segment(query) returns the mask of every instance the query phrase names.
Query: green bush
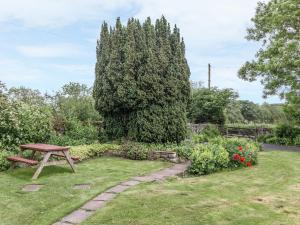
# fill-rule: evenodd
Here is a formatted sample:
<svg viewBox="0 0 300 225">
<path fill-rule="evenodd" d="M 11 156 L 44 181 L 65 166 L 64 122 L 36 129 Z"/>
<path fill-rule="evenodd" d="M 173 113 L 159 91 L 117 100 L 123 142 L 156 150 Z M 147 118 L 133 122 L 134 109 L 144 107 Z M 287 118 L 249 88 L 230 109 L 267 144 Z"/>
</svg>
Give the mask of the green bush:
<svg viewBox="0 0 300 225">
<path fill-rule="evenodd" d="M 279 124 L 275 129 L 275 136 L 281 138 L 287 138 L 292 140 L 293 139 L 297 137 L 297 135 L 300 135 L 300 128 L 290 124 Z"/>
<path fill-rule="evenodd" d="M 212 124 L 208 124 L 200 133 L 193 136 L 192 138 L 195 144 L 196 143 L 200 143 L 207 142 L 210 140 L 208 139 L 214 138 L 220 136 L 221 136 L 220 129 L 219 131 L 218 127 Z"/>
<path fill-rule="evenodd" d="M 300 128 L 293 125 L 287 124 L 282 124 L 277 126 L 272 134 L 259 136 L 257 141 L 271 144 L 284 145 L 288 146 L 289 145 L 299 145 L 300 133 Z"/>
<path fill-rule="evenodd" d="M 11 154 L 8 151 L 4 150 L 0 150 L 0 171 L 3 171 L 9 168 L 10 167 L 10 163 L 9 162 L 6 158 L 7 157 Z"/>
<path fill-rule="evenodd" d="M 189 168 L 189 172 L 193 174 L 199 175 L 208 174 L 226 168 L 234 168 L 251 166 L 257 163 L 257 153 L 260 149 L 260 145 L 257 143 L 246 139 L 236 138 L 226 138 L 219 137 L 210 139 L 208 144 L 198 144 L 192 151 L 192 153 L 189 158 L 192 162 Z"/>
<path fill-rule="evenodd" d="M 91 144 L 97 142 L 98 136 L 98 131 L 96 127 L 90 124 L 84 124 L 80 121 L 76 119 L 70 119 L 70 120 L 66 122 L 66 130 L 64 134 L 54 133 L 51 136 L 49 142 L 51 144 L 60 145 L 64 146 L 67 145 L 71 145 L 73 146 L 78 145 L 82 145 Z"/>
<path fill-rule="evenodd" d="M 190 157 L 191 161 L 192 162 L 190 167 L 189 168 L 189 172 L 193 174 L 200 175 L 208 174 L 223 169 L 221 168 L 226 168 L 229 162 L 228 152 L 226 152 L 222 146 L 213 144 L 201 145 L 202 144 L 198 145 L 194 148 Z"/>
<path fill-rule="evenodd" d="M 297 146 L 300 146 L 300 135 L 297 135 L 294 139 L 294 143 L 293 144 Z"/>
<path fill-rule="evenodd" d="M 19 145 L 21 144 L 33 142 L 47 142 L 50 137 L 52 126 L 51 122 L 52 118 L 50 109 L 48 107 L 35 105 L 28 105 L 24 103 L 18 102 L 14 102 L 1 98 L 0 101 L 0 132 L 1 136 L 0 139 L 1 147 L 7 150 L 12 151 L 17 151 Z"/>
<path fill-rule="evenodd" d="M 220 144 L 229 154 L 230 164 L 229 162 L 229 167 L 233 168 L 238 167 L 245 166 L 249 166 L 253 165 L 257 163 L 257 154 L 261 147 L 259 143 L 247 139 L 239 138 L 218 138 L 210 140 L 210 143 Z M 249 163 L 248 165 L 246 164 Z"/>
<path fill-rule="evenodd" d="M 191 140 L 186 140 L 179 145 L 173 146 L 172 148 L 174 152 L 175 150 L 178 156 L 179 157 L 186 158 L 184 159 L 189 159 L 192 153 L 192 151 L 195 145 Z"/>
<path fill-rule="evenodd" d="M 126 157 L 130 158 L 128 159 L 139 160 L 146 160 L 148 157 L 149 152 L 151 151 L 151 147 L 148 146 L 144 144 L 135 142 L 125 142 L 122 146 L 122 152 L 123 150 L 126 154 Z"/>
<path fill-rule="evenodd" d="M 81 161 L 82 160 L 94 157 L 101 156 L 107 151 L 120 151 L 120 145 L 114 144 L 91 144 L 89 145 L 84 145 L 76 146 L 72 146 L 70 150 L 71 155 L 74 156 L 79 157 Z"/>
</svg>

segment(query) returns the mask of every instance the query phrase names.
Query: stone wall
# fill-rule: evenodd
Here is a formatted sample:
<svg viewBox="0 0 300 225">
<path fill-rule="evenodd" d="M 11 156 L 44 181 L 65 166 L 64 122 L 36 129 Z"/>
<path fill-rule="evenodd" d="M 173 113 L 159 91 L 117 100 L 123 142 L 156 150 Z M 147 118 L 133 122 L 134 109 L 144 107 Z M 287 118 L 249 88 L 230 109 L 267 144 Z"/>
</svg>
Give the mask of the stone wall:
<svg viewBox="0 0 300 225">
<path fill-rule="evenodd" d="M 175 163 L 180 163 L 183 161 L 178 157 L 176 152 L 168 151 L 153 151 L 148 154 L 148 160 L 159 160 L 161 159 Z M 126 152 L 122 151 L 113 151 L 109 150 L 105 152 L 104 151 L 103 155 L 108 156 L 113 156 L 127 158 Z"/>
<path fill-rule="evenodd" d="M 180 161 L 178 157 L 176 152 L 168 151 L 155 151 L 150 153 L 149 152 L 148 158 L 151 160 L 163 159 L 171 162 L 178 163 Z"/>
</svg>

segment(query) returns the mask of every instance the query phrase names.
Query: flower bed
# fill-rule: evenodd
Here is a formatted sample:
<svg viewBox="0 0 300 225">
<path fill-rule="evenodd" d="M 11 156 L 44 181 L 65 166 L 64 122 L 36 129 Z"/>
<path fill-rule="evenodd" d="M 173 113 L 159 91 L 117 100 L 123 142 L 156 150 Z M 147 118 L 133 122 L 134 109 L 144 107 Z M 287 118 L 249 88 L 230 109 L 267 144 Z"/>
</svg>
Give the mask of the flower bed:
<svg viewBox="0 0 300 225">
<path fill-rule="evenodd" d="M 196 145 L 192 151 L 190 158 L 191 162 L 192 162 L 189 171 L 190 173 L 200 175 L 208 174 L 214 172 L 227 168 L 234 169 L 232 168 L 246 167 L 250 167 L 257 163 L 257 152 L 259 151 L 260 147 L 258 143 L 246 139 L 236 138 L 222 138 L 218 137 L 220 138 L 211 139 L 208 144 L 200 144 Z"/>
</svg>

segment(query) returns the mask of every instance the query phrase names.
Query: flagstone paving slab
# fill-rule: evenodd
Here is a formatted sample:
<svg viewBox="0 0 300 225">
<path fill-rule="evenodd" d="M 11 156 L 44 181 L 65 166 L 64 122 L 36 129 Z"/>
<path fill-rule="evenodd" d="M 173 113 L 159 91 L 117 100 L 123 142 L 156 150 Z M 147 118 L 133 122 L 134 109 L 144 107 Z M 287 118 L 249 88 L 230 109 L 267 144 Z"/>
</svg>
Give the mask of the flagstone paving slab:
<svg viewBox="0 0 300 225">
<path fill-rule="evenodd" d="M 29 192 L 39 191 L 44 185 L 36 184 L 28 184 L 30 185 L 25 185 L 22 189 L 22 191 Z"/>
<path fill-rule="evenodd" d="M 120 185 L 122 184 L 115 186 L 107 190 L 106 193 L 120 193 L 128 189 L 129 187 L 130 189 L 130 186 Z"/>
<path fill-rule="evenodd" d="M 68 222 L 74 224 L 78 224 L 82 222 L 88 218 L 88 217 L 92 215 L 92 212 L 90 211 L 85 210 L 81 209 L 78 209 L 62 219 L 62 222 Z"/>
<path fill-rule="evenodd" d="M 104 201 L 95 201 L 93 200 L 86 203 L 86 204 L 81 207 L 81 209 L 83 209 L 89 211 L 94 211 L 104 206 L 106 202 Z"/>
<path fill-rule="evenodd" d="M 73 189 L 80 189 L 81 190 L 90 189 L 91 185 L 89 184 L 78 184 L 74 185 Z"/>
<path fill-rule="evenodd" d="M 105 192 L 101 194 L 97 196 L 97 197 L 92 200 L 96 201 L 108 201 L 114 198 L 116 195 L 115 193 L 109 193 Z"/>
<path fill-rule="evenodd" d="M 140 183 L 140 181 L 132 180 L 128 180 L 130 181 L 123 182 L 122 185 L 129 186 L 134 186 Z"/>
</svg>

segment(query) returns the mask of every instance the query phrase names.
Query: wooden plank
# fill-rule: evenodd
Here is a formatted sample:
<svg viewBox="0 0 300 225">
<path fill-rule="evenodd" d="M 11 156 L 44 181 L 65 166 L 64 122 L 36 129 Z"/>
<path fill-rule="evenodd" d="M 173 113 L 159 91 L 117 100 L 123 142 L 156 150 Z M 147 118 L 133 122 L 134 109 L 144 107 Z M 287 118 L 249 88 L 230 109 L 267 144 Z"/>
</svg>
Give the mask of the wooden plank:
<svg viewBox="0 0 300 225">
<path fill-rule="evenodd" d="M 15 162 L 25 163 L 26 164 L 33 165 L 37 165 L 38 163 L 38 161 L 28 159 L 20 157 L 21 156 L 10 156 L 6 158 L 8 159 L 7 160 Z"/>
<path fill-rule="evenodd" d="M 70 147 L 66 147 L 54 145 L 43 144 L 39 143 L 41 144 L 30 144 L 20 145 L 20 148 L 23 150 L 27 150 L 25 149 L 39 151 L 43 152 L 60 151 L 68 150 L 69 148 Z"/>
<path fill-rule="evenodd" d="M 34 174 L 32 178 L 33 179 L 37 179 L 39 175 L 43 169 L 50 157 L 52 153 L 51 152 L 47 152 L 49 153 L 45 154 L 43 159 L 38 168 Z"/>
<path fill-rule="evenodd" d="M 70 151 L 67 150 L 63 151 L 64 156 L 65 154 L 66 159 L 73 171 L 74 173 L 75 171 L 74 164 L 72 159 L 71 158 L 69 154 L 69 152 Z"/>
</svg>

